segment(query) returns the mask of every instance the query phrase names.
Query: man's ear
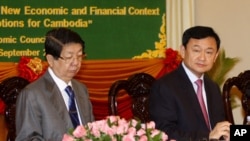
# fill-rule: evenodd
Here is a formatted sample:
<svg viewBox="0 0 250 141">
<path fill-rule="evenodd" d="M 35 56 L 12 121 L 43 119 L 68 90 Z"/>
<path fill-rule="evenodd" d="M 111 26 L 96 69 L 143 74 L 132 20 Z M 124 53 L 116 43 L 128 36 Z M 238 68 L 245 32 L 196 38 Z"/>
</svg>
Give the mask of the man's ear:
<svg viewBox="0 0 250 141">
<path fill-rule="evenodd" d="M 48 63 L 51 68 L 53 65 L 54 59 L 52 55 L 48 54 L 47 53 L 46 58 Z"/>
<path fill-rule="evenodd" d="M 183 59 L 185 55 L 185 48 L 182 44 L 180 47 L 180 53 L 182 57 Z"/>
</svg>

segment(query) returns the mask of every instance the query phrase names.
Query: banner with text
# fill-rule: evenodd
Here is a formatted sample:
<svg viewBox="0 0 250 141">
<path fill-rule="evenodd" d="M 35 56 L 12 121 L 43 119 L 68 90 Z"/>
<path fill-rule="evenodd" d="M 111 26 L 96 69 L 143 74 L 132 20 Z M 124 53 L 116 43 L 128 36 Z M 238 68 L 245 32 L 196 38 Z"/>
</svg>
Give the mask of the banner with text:
<svg viewBox="0 0 250 141">
<path fill-rule="evenodd" d="M 5 62 L 14 62 L 19 61 L 20 56 L 41 57 L 39 58 L 44 59 L 44 51 L 43 46 L 44 40 L 44 36 L 48 30 L 58 27 L 67 27 L 79 33 L 86 43 L 86 47 L 87 59 L 117 59 L 130 58 L 143 52 L 147 49 L 154 49 L 154 42 L 159 40 L 158 35 L 162 21 L 162 17 L 166 11 L 166 4 L 165 0 L 151 1 L 153 0 L 128 0 L 124 1 L 120 0 L 111 0 L 107 1 L 101 0 L 76 0 L 72 1 L 68 0 L 45 0 L 41 1 L 31 0 L 30 1 L 22 0 L 11 1 L 5 0 L 1 0 L 0 7 L 0 61 Z"/>
</svg>

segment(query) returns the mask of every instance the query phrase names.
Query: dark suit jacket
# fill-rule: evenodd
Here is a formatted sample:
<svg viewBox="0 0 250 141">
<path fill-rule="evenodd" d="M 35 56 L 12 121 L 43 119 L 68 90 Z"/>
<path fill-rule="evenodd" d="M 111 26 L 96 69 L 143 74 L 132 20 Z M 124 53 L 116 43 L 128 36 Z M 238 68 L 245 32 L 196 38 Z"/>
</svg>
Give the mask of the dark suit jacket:
<svg viewBox="0 0 250 141">
<path fill-rule="evenodd" d="M 73 128 L 73 126 L 70 118 L 64 101 L 60 91 L 56 84 L 50 75 L 48 71 L 45 74 L 22 90 L 17 100 L 16 115 L 16 119 L 17 141 L 25 140 L 30 140 L 57 141 L 61 141 L 64 134 L 68 132 L 70 128 Z M 85 124 L 94 120 L 92 105 L 90 101 L 87 89 L 85 85 L 73 79 L 72 84 L 75 94 L 76 101 L 78 106 L 81 119 L 84 125 Z"/>
<path fill-rule="evenodd" d="M 150 110 L 150 117 L 156 124 L 156 128 L 166 132 L 170 139 L 177 139 L 177 141 L 193 141 L 208 140 L 209 130 L 207 127 L 194 89 L 192 83 L 188 77 L 181 64 L 177 69 L 170 73 L 155 81 L 152 87 L 151 92 L 149 99 L 150 104 L 149 108 Z M 222 99 L 221 93 L 220 89 L 216 83 L 215 83 L 205 75 L 204 78 L 204 82 L 207 99 L 208 110 L 209 112 L 209 116 L 212 128 L 217 124 L 215 123 L 225 120 L 225 116 Z"/>
</svg>

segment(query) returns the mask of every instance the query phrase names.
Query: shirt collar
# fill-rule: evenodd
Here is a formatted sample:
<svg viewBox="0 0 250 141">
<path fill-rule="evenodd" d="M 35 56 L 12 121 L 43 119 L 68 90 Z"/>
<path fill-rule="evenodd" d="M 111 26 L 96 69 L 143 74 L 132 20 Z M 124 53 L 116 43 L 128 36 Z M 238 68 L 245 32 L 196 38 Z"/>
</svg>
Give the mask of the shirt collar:
<svg viewBox="0 0 250 141">
<path fill-rule="evenodd" d="M 63 80 L 56 76 L 52 69 L 49 67 L 48 70 L 49 73 L 56 84 L 60 90 L 60 91 L 64 91 L 64 90 L 68 85 L 72 86 L 71 82 L 71 80 L 68 84 L 63 81 Z"/>
<path fill-rule="evenodd" d="M 182 65 L 187 75 L 191 82 L 195 82 L 197 79 L 201 79 L 203 80 L 204 76 L 203 74 L 200 78 L 198 78 L 192 71 L 191 73 L 190 69 L 188 69 L 184 63 L 183 61 L 182 64 Z"/>
</svg>

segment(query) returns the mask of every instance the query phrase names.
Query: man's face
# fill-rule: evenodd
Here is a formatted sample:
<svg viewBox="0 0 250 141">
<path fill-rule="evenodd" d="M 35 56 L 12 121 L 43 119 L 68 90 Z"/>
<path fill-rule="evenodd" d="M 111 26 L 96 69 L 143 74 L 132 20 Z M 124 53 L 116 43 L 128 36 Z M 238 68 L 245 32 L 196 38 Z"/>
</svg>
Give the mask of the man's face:
<svg viewBox="0 0 250 141">
<path fill-rule="evenodd" d="M 49 62 L 52 69 L 56 76 L 65 81 L 65 82 L 69 82 L 78 72 L 81 66 L 82 59 L 83 57 L 82 48 L 81 44 L 75 43 L 72 43 L 64 45 L 60 56 L 57 60 L 52 57 Z"/>
<path fill-rule="evenodd" d="M 198 39 L 191 38 L 188 43 L 186 47 L 186 50 L 184 46 L 181 47 L 181 52 L 185 65 L 198 77 L 199 77 L 204 73 L 210 70 L 215 62 L 218 55 L 217 47 L 215 38 L 210 37 L 206 37 L 208 38 Z"/>
</svg>

